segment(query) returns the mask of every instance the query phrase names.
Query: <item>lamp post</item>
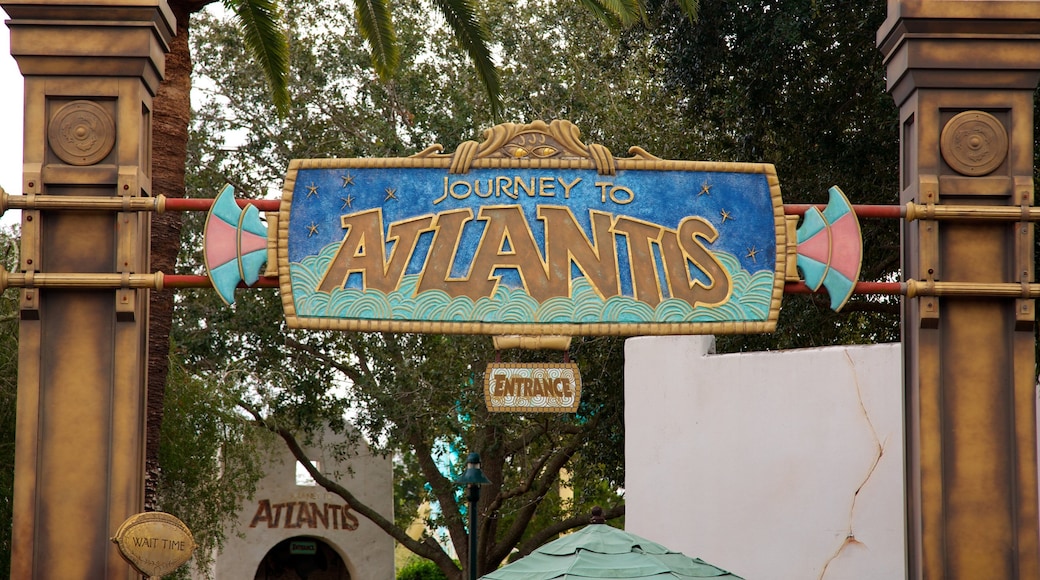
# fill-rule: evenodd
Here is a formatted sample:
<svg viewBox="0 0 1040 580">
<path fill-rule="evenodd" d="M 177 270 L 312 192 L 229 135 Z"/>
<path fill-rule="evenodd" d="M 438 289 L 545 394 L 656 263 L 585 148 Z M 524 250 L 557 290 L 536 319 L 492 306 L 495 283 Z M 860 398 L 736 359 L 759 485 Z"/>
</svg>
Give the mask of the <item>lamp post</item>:
<svg viewBox="0 0 1040 580">
<path fill-rule="evenodd" d="M 467 468 L 462 477 L 456 480 L 456 484 L 467 486 L 467 495 L 469 510 L 469 580 L 477 580 L 477 507 L 480 497 L 480 486 L 490 483 L 481 470 L 480 465 L 480 457 L 478 453 L 470 453 L 467 458 Z"/>
</svg>

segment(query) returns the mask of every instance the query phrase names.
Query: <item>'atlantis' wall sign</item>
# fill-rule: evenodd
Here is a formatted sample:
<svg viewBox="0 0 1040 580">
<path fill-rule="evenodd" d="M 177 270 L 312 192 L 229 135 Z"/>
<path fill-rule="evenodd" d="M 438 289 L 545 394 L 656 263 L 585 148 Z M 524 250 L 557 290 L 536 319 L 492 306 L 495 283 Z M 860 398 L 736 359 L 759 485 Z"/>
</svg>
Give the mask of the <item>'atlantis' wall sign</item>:
<svg viewBox="0 0 1040 580">
<path fill-rule="evenodd" d="M 484 143 L 466 142 L 453 154 L 441 154 L 439 145 L 410 158 L 295 160 L 288 169 L 278 219 L 278 267 L 284 308 L 289 326 L 316 329 L 495 334 L 630 335 L 768 332 L 775 328 L 785 277 L 786 231 L 778 181 L 773 165 L 660 160 L 635 147 L 630 158 L 614 158 L 604 146 L 582 144 L 576 127 L 563 120 L 548 124 L 500 125 L 486 131 Z"/>
</svg>

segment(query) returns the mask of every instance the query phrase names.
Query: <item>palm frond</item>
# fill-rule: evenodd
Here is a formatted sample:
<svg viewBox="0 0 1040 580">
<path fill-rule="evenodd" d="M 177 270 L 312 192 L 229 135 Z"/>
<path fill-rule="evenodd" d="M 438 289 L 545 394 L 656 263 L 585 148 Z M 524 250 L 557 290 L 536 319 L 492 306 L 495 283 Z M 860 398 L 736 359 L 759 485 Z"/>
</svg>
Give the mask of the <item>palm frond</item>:
<svg viewBox="0 0 1040 580">
<path fill-rule="evenodd" d="M 598 19 L 606 24 L 613 30 L 621 30 L 622 24 L 617 15 L 612 12 L 598 0 L 579 0 L 580 4 Z"/>
<path fill-rule="evenodd" d="M 279 113 L 288 113 L 291 101 L 288 89 L 289 65 L 289 52 L 288 39 L 277 0 L 224 0 L 224 6 L 235 14 L 238 19 L 244 42 L 261 67 L 268 80 L 274 104 Z"/>
<path fill-rule="evenodd" d="M 699 0 L 675 0 L 680 9 L 689 19 L 692 23 L 697 20 L 699 7 Z"/>
<path fill-rule="evenodd" d="M 497 119 L 502 110 L 500 81 L 497 68 L 492 59 L 489 47 L 489 33 L 478 17 L 475 0 L 435 0 L 435 4 L 442 13 L 460 45 L 468 54 L 489 98 L 492 117 Z"/>
<path fill-rule="evenodd" d="M 379 76 L 385 80 L 391 78 L 399 63 L 399 49 L 388 0 L 357 0 L 355 13 L 358 29 L 370 47 L 373 66 Z"/>
<path fill-rule="evenodd" d="M 607 11 L 615 15 L 625 27 L 634 25 L 646 21 L 646 12 L 644 0 L 603 0 L 603 5 Z"/>
</svg>

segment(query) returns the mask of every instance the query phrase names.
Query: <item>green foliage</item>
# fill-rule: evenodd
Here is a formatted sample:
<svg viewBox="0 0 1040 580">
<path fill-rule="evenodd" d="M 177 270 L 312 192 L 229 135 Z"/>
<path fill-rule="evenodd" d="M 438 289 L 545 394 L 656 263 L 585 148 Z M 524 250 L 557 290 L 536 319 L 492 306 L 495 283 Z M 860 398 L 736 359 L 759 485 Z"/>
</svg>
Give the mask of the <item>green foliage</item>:
<svg viewBox="0 0 1040 580">
<path fill-rule="evenodd" d="M 191 374 L 177 361 L 173 359 L 164 404 L 164 419 L 161 433 L 160 454 L 161 474 L 158 487 L 158 500 L 162 510 L 177 516 L 191 529 L 198 547 L 192 559 L 197 573 L 205 575 L 211 562 L 213 553 L 222 546 L 227 528 L 233 532 L 238 510 L 244 500 L 250 499 L 262 474 L 262 466 L 273 440 L 261 431 L 250 427 L 242 416 L 236 412 L 237 395 L 226 387 L 236 384 L 234 380 L 218 381 Z M 179 573 L 187 575 L 188 567 L 183 567 Z"/>
<path fill-rule="evenodd" d="M 396 580 L 447 580 L 447 576 L 440 569 L 437 564 L 429 560 L 421 559 L 413 559 L 406 564 L 396 575 Z"/>
<path fill-rule="evenodd" d="M 289 53 L 287 40 L 277 0 L 224 0 L 225 6 L 231 9 L 237 17 L 238 25 L 236 29 L 263 71 L 269 87 L 273 102 L 278 110 L 284 112 L 289 108 L 289 95 L 286 84 L 289 67 Z"/>
<path fill-rule="evenodd" d="M 702 3 L 696 22 L 691 22 L 666 4 L 651 7 L 666 24 L 651 33 L 666 73 L 662 78 L 668 90 L 676 95 L 690 140 L 685 156 L 724 161 L 765 161 L 776 165 L 786 203 L 827 202 L 827 188 L 837 183 L 855 204 L 898 204 L 898 114 L 891 96 L 887 93 L 881 53 L 875 48 L 875 34 L 887 14 L 885 3 L 868 0 L 783 0 L 766 4 L 742 0 Z M 722 337 L 718 343 L 721 350 L 753 350 L 834 344 L 894 341 L 899 339 L 898 298 L 854 297 L 840 315 L 830 311 L 826 297 L 789 295 L 785 296 L 778 329 L 774 334 Z M 889 281 L 899 276 L 897 220 L 864 220 L 864 280 Z"/>
<path fill-rule="evenodd" d="M 857 203 L 891 203 L 895 192 L 895 109 L 886 93 L 872 36 L 880 9 L 858 0 L 839 10 L 824 2 L 785 2 L 782 14 L 741 2 L 701 5 L 698 21 L 671 3 L 649 2 L 644 24 L 614 35 L 580 4 L 539 0 L 519 4 L 494 0 L 479 8 L 500 59 L 503 111 L 512 121 L 565 118 L 578 124 L 587 143 L 601 143 L 619 155 L 635 144 L 664 158 L 774 162 L 788 202 L 824 201 L 828 186 L 838 182 Z M 577 415 L 488 414 L 479 391 L 485 365 L 496 356 L 487 337 L 301 332 L 286 328 L 274 291 L 238 292 L 235 306 L 227 309 L 209 290 L 180 293 L 174 333 L 185 367 L 201 378 L 232 377 L 264 424 L 306 436 L 328 422 L 341 426 L 346 415 L 373 448 L 395 459 L 395 521 L 381 524 L 391 534 L 401 533 L 424 502 L 440 506 L 425 521 L 428 538 L 447 531 L 459 555 L 467 550 L 464 505 L 452 480 L 461 473 L 460 455 L 479 450 L 490 480 L 481 504 L 480 556 L 487 570 L 516 552 L 522 555 L 585 520 L 592 505 L 616 506 L 624 480 L 623 339 L 595 337 L 576 339 L 569 354 L 581 367 L 585 388 Z M 197 21 L 197 72 L 212 91 L 200 104 L 193 127 L 189 191 L 210 198 L 226 181 L 235 184 L 240 198 L 275 194 L 290 158 L 406 156 L 439 142 L 449 152 L 493 123 L 480 80 L 462 71 L 469 56 L 455 44 L 429 41 L 453 36 L 447 24 L 430 19 L 425 3 L 411 0 L 395 5 L 396 35 L 405 56 L 388 81 L 378 82 L 367 73 L 367 46 L 337 3 L 296 0 L 290 8 L 292 114 L 281 119 L 264 103 L 262 79 L 233 30 L 209 16 Z M 844 314 L 832 314 L 821 297 L 785 298 L 780 331 L 774 335 L 720 339 L 731 350 L 890 340 L 896 335 L 892 302 L 860 300 Z M 883 279 L 895 272 L 893 224 L 868 224 L 869 279 Z M 393 536 L 452 577 L 459 571 L 447 555 Z M 560 353 L 501 352 L 503 361 L 551 360 Z M 182 256 L 184 268 L 199 270 L 198 243 Z M 561 492 L 560 473 L 569 473 L 574 499 Z M 234 148 L 221 141 L 228 132 L 237 135 Z M 187 235 L 197 237 L 198 220 Z"/>
<path fill-rule="evenodd" d="M 14 289 L 0 293 L 0 577 L 6 577 L 10 574 L 12 535 L 16 410 L 18 347 L 18 293 Z M 18 271 L 18 238 L 14 229 L 0 229 L 0 265 L 7 271 Z"/>
<path fill-rule="evenodd" d="M 247 368 L 254 391 L 250 400 L 270 424 L 289 427 L 305 439 L 309 430 L 347 415 L 374 448 L 395 458 L 395 513 L 397 530 L 406 527 L 424 502 L 441 506 L 425 521 L 428 535 L 447 529 L 460 554 L 467 542 L 458 487 L 451 484 L 459 465 L 451 458 L 479 449 L 485 472 L 497 484 L 484 492 L 488 503 L 483 532 L 485 568 L 498 565 L 514 548 L 526 553 L 566 529 L 585 522 L 592 505 L 618 505 L 617 489 L 623 484 L 622 339 L 577 339 L 572 354 L 582 368 L 587 390 L 578 416 L 488 414 L 479 391 L 485 366 L 496 356 L 487 337 L 300 332 L 285 328 L 278 298 L 273 291 L 238 292 L 234 308 L 226 308 L 209 290 L 179 294 L 175 338 L 187 367 L 200 374 L 220 373 L 227 368 Z M 239 40 L 220 23 L 206 17 L 198 21 L 198 70 L 210 79 L 200 84 L 220 87 L 220 94 L 201 105 L 193 133 L 191 189 L 208 198 L 227 180 L 244 196 L 261 195 L 280 179 L 290 158 L 407 155 L 438 141 L 451 150 L 493 121 L 479 112 L 484 94 L 476 80 L 457 72 L 466 56 L 455 47 L 428 43 L 428 39 L 450 34 L 429 21 L 419 2 L 396 7 L 399 39 L 409 52 L 429 50 L 429 59 L 403 62 L 390 83 L 370 83 L 362 73 L 366 56 L 364 40 L 352 34 L 334 3 L 299 4 L 293 13 L 293 114 L 285 121 L 260 105 L 263 87 Z M 533 3 L 527 15 L 545 22 L 526 37 L 507 17 L 514 6 L 500 1 L 483 7 L 504 45 L 517 48 L 504 62 L 503 70 L 518 83 L 527 76 L 555 82 L 550 73 L 559 55 L 543 44 L 567 38 L 550 3 Z M 504 360 L 561 359 L 561 353 L 507 352 Z M 563 467 L 571 474 L 574 500 L 561 501 L 558 477 Z M 509 97 L 514 107 L 527 107 L 529 92 L 545 92 L 531 82 Z M 234 150 L 221 145 L 218 134 L 234 129 L 244 138 Z M 197 270 L 200 257 L 196 251 L 183 254 L 184 268 Z M 593 20 L 576 5 L 566 11 L 592 26 Z M 604 79 L 624 68 L 611 63 Z M 595 42 L 609 46 L 601 31 Z M 617 111 L 618 121 L 632 111 Z M 580 100 L 571 108 L 585 111 Z M 626 82 L 639 84 L 634 74 Z"/>
</svg>

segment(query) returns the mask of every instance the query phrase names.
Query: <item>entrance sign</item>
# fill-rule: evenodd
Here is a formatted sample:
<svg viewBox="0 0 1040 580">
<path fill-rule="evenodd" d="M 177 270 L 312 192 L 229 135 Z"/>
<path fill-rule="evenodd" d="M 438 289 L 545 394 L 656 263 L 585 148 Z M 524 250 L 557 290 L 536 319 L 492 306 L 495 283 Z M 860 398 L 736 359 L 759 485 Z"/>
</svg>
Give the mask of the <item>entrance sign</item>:
<svg viewBox="0 0 1040 580">
<path fill-rule="evenodd" d="M 487 366 L 485 374 L 485 398 L 487 409 L 493 412 L 513 411 L 518 412 L 576 412 L 581 401 L 581 381 L 579 369 L 575 363 L 492 363 Z"/>
<path fill-rule="evenodd" d="M 564 121 L 523 125 L 503 124 L 486 131 L 484 143 L 465 142 L 454 155 L 441 154 L 438 145 L 409 158 L 295 160 L 289 166 L 277 221 L 278 270 L 286 319 L 291 328 L 499 334 L 627 335 L 768 332 L 775 328 L 785 278 L 787 235 L 778 181 L 773 165 L 666 161 L 633 147 L 631 158 L 613 158 L 605 147 L 581 143 L 576 126 Z"/>
<path fill-rule="evenodd" d="M 290 555 L 317 555 L 317 543 L 314 541 L 310 541 L 292 540 L 290 544 Z"/>
</svg>

